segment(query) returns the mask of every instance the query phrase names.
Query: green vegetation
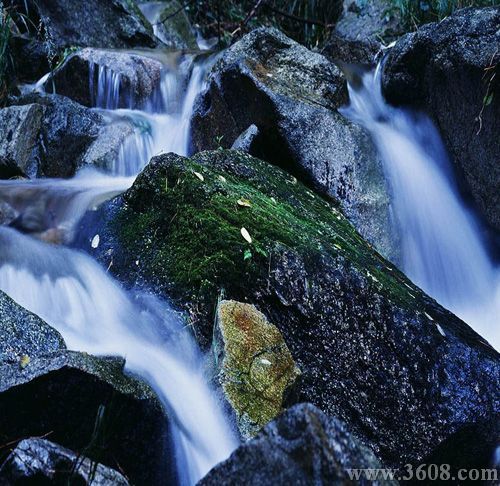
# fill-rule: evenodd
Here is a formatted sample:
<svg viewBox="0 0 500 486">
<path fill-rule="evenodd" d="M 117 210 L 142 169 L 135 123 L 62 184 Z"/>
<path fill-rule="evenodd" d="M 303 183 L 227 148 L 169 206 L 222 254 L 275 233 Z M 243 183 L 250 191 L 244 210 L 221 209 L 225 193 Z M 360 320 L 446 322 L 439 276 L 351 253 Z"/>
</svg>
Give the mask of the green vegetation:
<svg viewBox="0 0 500 486">
<path fill-rule="evenodd" d="M 186 8 L 193 22 L 201 27 L 206 37 L 214 36 L 219 38 L 222 44 L 228 44 L 252 29 L 261 26 L 274 26 L 279 28 L 289 36 L 308 46 L 314 46 L 326 39 L 342 11 L 342 0 L 337 0 L 198 0 L 189 3 Z"/>
<path fill-rule="evenodd" d="M 482 7 L 496 5 L 500 4 L 500 0 L 389 0 L 394 8 L 399 11 L 410 27 L 416 27 L 424 23 L 441 20 L 452 13 L 457 9 L 471 6 L 476 7 Z"/>
</svg>

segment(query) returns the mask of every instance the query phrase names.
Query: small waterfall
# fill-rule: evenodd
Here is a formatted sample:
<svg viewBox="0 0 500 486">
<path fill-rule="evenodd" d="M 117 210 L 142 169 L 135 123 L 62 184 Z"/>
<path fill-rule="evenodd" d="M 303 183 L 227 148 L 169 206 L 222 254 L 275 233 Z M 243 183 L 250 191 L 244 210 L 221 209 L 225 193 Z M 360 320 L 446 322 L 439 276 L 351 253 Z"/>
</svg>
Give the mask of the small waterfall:
<svg viewBox="0 0 500 486">
<path fill-rule="evenodd" d="M 124 291 L 102 268 L 87 255 L 68 248 L 46 244 L 71 242 L 78 222 L 86 211 L 129 188 L 137 175 L 154 155 L 162 151 L 172 151 L 185 156 L 189 151 L 190 119 L 195 98 L 202 88 L 207 71 L 214 57 L 199 62 L 190 54 L 181 59 L 177 69 L 166 66 L 161 78 L 161 85 L 142 109 L 117 109 L 121 106 L 134 106 L 131 99 L 121 88 L 119 76 L 108 69 L 90 65 L 89 87 L 95 109 L 113 110 L 113 115 L 130 119 L 135 128 L 133 135 L 126 140 L 108 175 L 88 169 L 69 180 L 0 181 L 0 208 L 7 206 L 9 227 L 0 227 L 0 288 L 29 310 L 39 315 L 62 334 L 69 348 L 99 355 L 120 355 L 126 359 L 126 369 L 144 378 L 156 391 L 169 413 L 175 450 L 179 483 L 186 486 L 194 484 L 216 464 L 228 457 L 238 443 L 203 375 L 200 352 L 181 319 L 167 304 L 151 295 Z M 165 483 L 171 483 L 173 478 L 166 478 Z"/>
<path fill-rule="evenodd" d="M 477 222 L 462 202 L 453 179 L 453 173 L 438 133 L 430 121 L 422 115 L 416 115 L 406 110 L 393 108 L 386 103 L 381 92 L 381 70 L 380 66 L 372 73 L 364 73 L 360 87 L 349 85 L 350 105 L 341 111 L 348 117 L 366 128 L 371 134 L 383 161 L 385 174 L 392 193 L 392 203 L 396 219 L 397 230 L 402 243 L 403 271 L 418 285 L 435 299 L 467 322 L 493 345 L 499 348 L 500 284 L 499 273 L 487 253 Z"/>
</svg>

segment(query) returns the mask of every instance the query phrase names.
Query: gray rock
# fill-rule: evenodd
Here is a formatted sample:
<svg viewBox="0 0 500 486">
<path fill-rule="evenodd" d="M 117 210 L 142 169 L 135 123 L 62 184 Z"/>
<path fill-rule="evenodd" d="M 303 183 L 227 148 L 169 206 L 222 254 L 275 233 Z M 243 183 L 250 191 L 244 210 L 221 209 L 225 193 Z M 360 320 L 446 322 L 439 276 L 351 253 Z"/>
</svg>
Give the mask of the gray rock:
<svg viewBox="0 0 500 486">
<path fill-rule="evenodd" d="M 244 152 L 251 153 L 254 146 L 254 144 L 257 140 L 259 135 L 259 130 L 256 125 L 252 124 L 234 141 L 231 148 L 235 150 L 239 150 Z"/>
<path fill-rule="evenodd" d="M 395 481 L 376 481 L 363 478 L 356 482 L 349 478 L 348 469 L 361 468 L 381 468 L 382 466 L 372 452 L 350 433 L 346 425 L 337 419 L 328 417 L 313 405 L 306 403 L 294 406 L 266 426 L 258 436 L 238 448 L 227 460 L 216 466 L 197 484 L 204 486 L 227 484 L 256 485 L 332 485 L 356 484 L 361 485 L 396 485 Z"/>
<path fill-rule="evenodd" d="M 160 61 L 146 55 L 117 51 L 111 51 L 89 48 L 85 48 L 69 56 L 62 66 L 54 72 L 53 78 L 57 93 L 66 96 L 83 105 L 114 109 L 119 108 L 133 108 L 141 105 L 159 88 L 161 76 L 162 65 Z M 102 79 L 106 79 L 107 85 L 110 90 L 116 88 L 111 84 L 116 81 L 119 94 L 120 105 L 107 105 L 105 100 L 97 99 L 98 77 L 102 71 Z M 49 79 L 45 85 L 49 90 L 53 79 Z"/>
<path fill-rule="evenodd" d="M 225 147 L 231 147 L 240 134 L 252 124 L 257 125 L 260 135 L 252 154 L 286 169 L 313 187 L 317 192 L 338 198 L 345 212 L 361 234 L 385 256 L 397 261 L 397 249 L 392 235 L 389 211 L 389 199 L 380 161 L 369 137 L 363 130 L 345 119 L 337 110 L 347 99 L 344 79 L 339 69 L 322 56 L 308 50 L 273 29 L 257 29 L 229 48 L 212 70 L 207 91 L 198 97 L 192 122 L 193 144 L 197 150 L 217 148 L 218 140 Z"/>
<path fill-rule="evenodd" d="M 65 349 L 65 345 L 63 339 L 60 334 L 37 316 L 28 311 L 19 305 L 4 293 L 0 291 L 0 365 L 7 363 L 16 363 L 20 366 L 27 365 L 30 359 L 34 357 L 61 349 Z"/>
<path fill-rule="evenodd" d="M 129 483 L 120 473 L 101 464 L 96 464 L 88 458 L 47 440 L 36 438 L 21 440 L 0 469 L 0 484 L 9 485 L 21 484 L 25 485 L 58 484 L 81 482 L 97 486 L 128 485 Z"/>
<path fill-rule="evenodd" d="M 0 178 L 4 179 L 12 177 L 36 172 L 36 154 L 39 132 L 41 128 L 44 111 L 42 106 L 38 104 L 28 104 L 23 106 L 16 106 L 5 108 L 0 110 L 0 139 L 3 141 L 0 144 Z"/>
<path fill-rule="evenodd" d="M 61 51 L 67 48 L 77 46 L 87 47 L 116 48 L 156 47 L 157 41 L 153 35 L 151 26 L 143 16 L 133 0 L 89 0 L 85 2 L 85 8 L 83 12 L 81 0 L 8 0 L 7 4 L 13 7 L 22 14 L 26 15 L 26 5 L 29 19 L 29 28 L 37 29 L 40 19 L 48 32 L 47 51 Z"/>
<path fill-rule="evenodd" d="M 498 141 L 500 113 L 500 76 L 499 67 L 500 53 L 498 49 L 500 42 L 500 7 L 495 7 L 461 9 L 441 22 L 425 25 L 416 32 L 403 37 L 390 52 L 384 70 L 383 80 L 385 96 L 394 104 L 411 106 L 424 111 L 434 120 L 445 142 L 464 189 L 471 194 L 477 206 L 491 225 L 498 230 L 500 226 L 500 153 Z"/>
<path fill-rule="evenodd" d="M 102 115 L 76 103 L 65 97 L 57 95 L 42 95 L 32 94 L 13 101 L 19 104 L 0 109 L 0 116 L 0 137 L 3 142 L 0 146 L 0 178 L 6 178 L 19 175 L 31 177 L 72 177 L 79 168 L 87 165 L 108 168 L 113 163 L 125 138 L 133 133 L 133 124 L 124 118 L 106 118 Z"/>
</svg>

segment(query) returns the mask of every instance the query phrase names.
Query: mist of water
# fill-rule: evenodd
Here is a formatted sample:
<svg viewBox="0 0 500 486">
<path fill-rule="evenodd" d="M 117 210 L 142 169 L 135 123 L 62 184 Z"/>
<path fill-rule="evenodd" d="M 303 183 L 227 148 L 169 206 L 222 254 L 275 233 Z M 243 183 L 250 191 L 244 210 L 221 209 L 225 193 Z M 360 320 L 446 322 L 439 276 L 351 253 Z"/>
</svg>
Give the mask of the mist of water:
<svg viewBox="0 0 500 486">
<path fill-rule="evenodd" d="M 441 304 L 455 313 L 498 348 L 500 344 L 500 285 L 499 272 L 489 256 L 477 221 L 461 200 L 445 150 L 435 127 L 425 116 L 389 106 L 384 100 L 381 89 L 381 67 L 373 72 L 364 74 L 359 88 L 349 85 L 350 105 L 341 111 L 348 117 L 366 128 L 370 133 L 382 158 L 385 176 L 390 188 L 395 219 L 395 228 L 401 241 L 402 269 L 413 281 Z"/>
</svg>

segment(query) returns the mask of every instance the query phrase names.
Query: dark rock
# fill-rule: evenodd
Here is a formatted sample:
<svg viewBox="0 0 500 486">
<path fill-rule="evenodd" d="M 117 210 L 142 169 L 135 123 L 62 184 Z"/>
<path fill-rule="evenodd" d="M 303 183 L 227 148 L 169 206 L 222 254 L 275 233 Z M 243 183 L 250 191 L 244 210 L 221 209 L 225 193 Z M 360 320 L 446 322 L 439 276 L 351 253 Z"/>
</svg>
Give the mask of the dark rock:
<svg viewBox="0 0 500 486">
<path fill-rule="evenodd" d="M 134 484 L 156 484 L 173 470 L 166 452 L 167 421 L 161 406 L 152 391 L 144 384 L 123 374 L 123 360 L 115 358 L 98 358 L 82 353 L 60 350 L 31 358 L 21 366 L 17 363 L 0 365 L 0 443 L 13 443 L 27 437 L 49 435 L 50 439 L 93 460 L 122 471 Z M 4 450 L 0 451 L 0 463 L 6 458 L 1 455 L 9 451 Z"/>
<path fill-rule="evenodd" d="M 342 38 L 342 37 L 334 31 L 321 51 L 322 54 L 334 62 L 341 61 L 346 63 L 350 63 L 368 65 L 373 65 L 381 52 L 381 46 L 375 42 L 355 40 Z"/>
<path fill-rule="evenodd" d="M 25 35 L 16 35 L 11 37 L 10 42 L 10 47 L 14 64 L 16 76 L 18 81 L 28 83 L 33 83 L 37 81 L 50 71 L 50 66 L 47 57 L 46 47 L 43 42 Z"/>
<path fill-rule="evenodd" d="M 143 16 L 133 0 L 86 0 L 84 12 L 80 0 L 8 0 L 7 4 L 14 8 L 18 13 L 28 16 L 28 26 L 30 30 L 37 29 L 41 22 L 46 32 L 46 48 L 48 55 L 74 46 L 104 48 L 121 48 L 156 47 L 157 41 L 153 35 L 152 28 Z"/>
<path fill-rule="evenodd" d="M 258 128 L 260 135 L 252 147 L 252 155 L 274 163 L 301 179 L 320 193 L 338 198 L 348 216 L 361 234 L 376 246 L 382 254 L 397 260 L 397 250 L 392 236 L 389 212 L 389 200 L 379 158 L 368 135 L 359 127 L 346 120 L 337 110 L 347 99 L 344 79 L 339 69 L 322 56 L 308 50 L 273 29 L 257 29 L 229 48 L 212 70 L 207 91 L 198 97 L 192 122 L 193 143 L 196 150 L 215 149 L 220 145 L 229 148 L 243 131 L 253 124 Z"/>
<path fill-rule="evenodd" d="M 327 416 L 311 404 L 301 404 L 293 407 L 269 424 L 253 439 L 242 445 L 225 461 L 215 467 L 197 484 L 205 486 L 237 483 L 243 485 L 272 485 L 349 484 L 367 485 L 383 483 L 364 479 L 357 481 L 351 480 L 347 470 L 355 468 L 381 468 L 381 465 L 372 452 L 353 436 L 341 421 Z M 391 481 L 387 481 L 382 484 L 390 485 L 398 483 Z"/>
<path fill-rule="evenodd" d="M 376 252 L 359 235 L 345 217 L 334 205 L 310 191 L 293 177 L 279 169 L 240 152 L 219 150 L 197 154 L 192 160 L 168 154 L 155 157 L 124 196 L 124 205 L 110 226 L 120 240 L 111 256 L 114 271 L 131 284 L 144 284 L 166 293 L 191 314 L 193 331 L 204 346 L 211 344 L 215 303 L 222 290 L 226 298 L 254 304 L 280 330 L 302 375 L 300 398 L 321 408 L 326 413 L 340 418 L 387 464 L 401 465 L 421 460 L 441 442 L 467 423 L 492 416 L 497 406 L 500 362 L 498 354 L 467 325 L 433 301 Z M 240 233 L 243 227 L 249 232 L 251 243 Z M 250 207 L 237 204 L 242 197 L 250 202 Z"/>
<path fill-rule="evenodd" d="M 14 100 L 17 104 L 0 110 L 0 137 L 3 141 L 0 147 L 0 178 L 7 178 L 20 175 L 31 177 L 72 177 L 80 167 L 87 166 L 109 167 L 114 161 L 125 138 L 133 133 L 133 125 L 125 119 L 107 119 L 102 115 L 59 95 L 41 95 L 33 94 Z"/>
<path fill-rule="evenodd" d="M 59 485 L 79 483 L 90 484 L 97 486 L 128 485 L 128 481 L 119 473 L 101 464 L 96 464 L 88 458 L 77 454 L 70 450 L 43 439 L 31 438 L 20 441 L 0 469 L 0 484 L 9 485 Z"/>
<path fill-rule="evenodd" d="M 113 109 L 120 108 L 132 108 L 142 105 L 159 87 L 161 77 L 162 63 L 146 55 L 133 53 L 85 48 L 69 56 L 62 66 L 54 72 L 53 78 L 48 79 L 46 86 L 49 90 L 54 80 L 57 93 L 68 97 L 83 105 Z M 98 80 L 105 80 L 110 91 L 117 89 L 119 94 L 115 101 L 121 103 L 113 106 L 103 100 L 97 99 Z"/>
<path fill-rule="evenodd" d="M 33 357 L 52 352 L 61 349 L 65 349 L 65 345 L 63 339 L 58 332 L 43 321 L 37 316 L 28 311 L 19 305 L 4 293 L 0 291 L 0 365 L 7 363 L 16 363 L 21 365 Z"/>
<path fill-rule="evenodd" d="M 461 9 L 441 22 L 425 25 L 416 32 L 403 37 L 390 52 L 384 70 L 383 82 L 385 95 L 391 103 L 410 106 L 425 111 L 437 124 L 465 190 L 471 193 L 475 202 L 490 224 L 500 230 L 500 173 L 498 140 L 500 113 L 500 73 L 498 69 L 500 36 L 500 7 L 494 7 Z"/>
</svg>

